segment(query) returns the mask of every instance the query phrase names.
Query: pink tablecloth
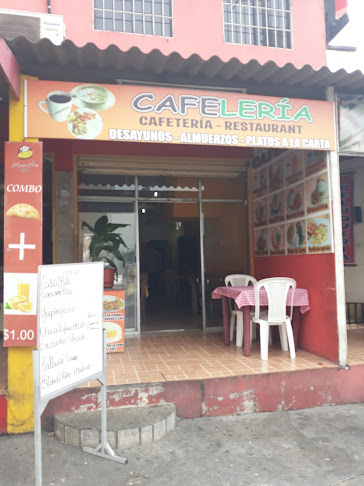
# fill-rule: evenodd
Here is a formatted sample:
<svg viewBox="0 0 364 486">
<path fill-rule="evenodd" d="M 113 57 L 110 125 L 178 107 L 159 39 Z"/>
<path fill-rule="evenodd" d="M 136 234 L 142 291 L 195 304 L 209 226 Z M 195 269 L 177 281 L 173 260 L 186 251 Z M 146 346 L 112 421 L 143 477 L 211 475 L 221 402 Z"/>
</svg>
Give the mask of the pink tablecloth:
<svg viewBox="0 0 364 486">
<path fill-rule="evenodd" d="M 212 293 L 212 299 L 219 299 L 223 296 L 233 298 L 239 308 L 246 306 L 255 306 L 254 290 L 253 286 L 240 287 L 223 286 L 225 287 L 217 287 Z M 304 314 L 310 310 L 309 298 L 307 289 L 297 288 L 294 294 L 293 306 L 300 308 L 300 312 Z M 261 306 L 268 306 L 268 298 L 265 289 L 260 289 L 260 301 Z M 291 299 L 291 288 L 288 293 L 287 304 L 290 305 Z"/>
</svg>

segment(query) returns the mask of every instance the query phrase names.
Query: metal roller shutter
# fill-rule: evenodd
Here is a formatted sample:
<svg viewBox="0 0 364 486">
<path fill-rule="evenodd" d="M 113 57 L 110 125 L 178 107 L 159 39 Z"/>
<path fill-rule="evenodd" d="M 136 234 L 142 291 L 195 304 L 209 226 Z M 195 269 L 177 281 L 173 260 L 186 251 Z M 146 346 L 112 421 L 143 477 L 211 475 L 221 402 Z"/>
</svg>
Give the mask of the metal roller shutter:
<svg viewBox="0 0 364 486">
<path fill-rule="evenodd" d="M 203 177 L 213 177 L 236 178 L 241 177 L 245 171 L 247 160 L 241 159 L 187 158 L 147 157 L 138 157 L 79 155 L 77 161 L 78 170 L 84 173 L 118 174 L 151 176 L 160 175 L 164 176 Z"/>
</svg>

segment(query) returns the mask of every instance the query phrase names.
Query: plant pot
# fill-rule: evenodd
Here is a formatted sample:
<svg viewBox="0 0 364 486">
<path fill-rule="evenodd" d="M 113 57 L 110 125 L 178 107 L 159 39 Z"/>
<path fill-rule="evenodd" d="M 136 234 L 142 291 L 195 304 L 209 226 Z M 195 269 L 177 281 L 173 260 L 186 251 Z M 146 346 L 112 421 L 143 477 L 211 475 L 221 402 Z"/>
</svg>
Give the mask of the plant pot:
<svg viewBox="0 0 364 486">
<path fill-rule="evenodd" d="M 111 288 L 114 286 L 114 282 L 115 272 L 113 268 L 104 268 L 104 288 Z"/>
</svg>

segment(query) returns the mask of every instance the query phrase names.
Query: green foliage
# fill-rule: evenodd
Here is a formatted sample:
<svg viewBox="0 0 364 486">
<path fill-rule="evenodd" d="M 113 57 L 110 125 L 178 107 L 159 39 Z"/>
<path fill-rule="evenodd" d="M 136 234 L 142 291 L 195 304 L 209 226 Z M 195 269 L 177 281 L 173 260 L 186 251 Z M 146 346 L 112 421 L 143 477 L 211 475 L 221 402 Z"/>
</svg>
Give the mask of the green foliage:
<svg viewBox="0 0 364 486">
<path fill-rule="evenodd" d="M 117 260 L 121 261 L 125 264 L 124 258 L 123 257 L 119 250 L 120 244 L 127 248 L 127 247 L 122 237 L 118 234 L 113 233 L 118 229 L 131 225 L 127 224 L 114 224 L 108 222 L 108 218 L 105 214 L 98 219 L 93 227 L 84 221 L 82 223 L 82 229 L 86 228 L 93 234 L 90 246 L 90 257 L 93 262 L 102 261 L 106 263 L 114 269 L 117 276 L 117 267 L 111 257 L 112 256 Z"/>
</svg>

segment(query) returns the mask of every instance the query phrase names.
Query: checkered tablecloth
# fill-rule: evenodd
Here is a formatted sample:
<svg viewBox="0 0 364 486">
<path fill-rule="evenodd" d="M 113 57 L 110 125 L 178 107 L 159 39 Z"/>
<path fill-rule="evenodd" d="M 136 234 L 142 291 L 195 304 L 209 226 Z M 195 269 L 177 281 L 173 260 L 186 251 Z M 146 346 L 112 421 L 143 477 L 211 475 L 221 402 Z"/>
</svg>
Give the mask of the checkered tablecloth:
<svg viewBox="0 0 364 486">
<path fill-rule="evenodd" d="M 239 308 L 246 306 L 255 306 L 254 290 L 253 286 L 239 287 L 226 286 L 224 287 L 217 287 L 212 293 L 212 299 L 219 299 L 224 296 L 234 299 L 235 302 Z M 300 307 L 300 311 L 303 315 L 310 310 L 309 298 L 307 289 L 296 288 L 293 300 L 293 306 Z M 260 306 L 268 306 L 268 299 L 266 291 L 263 287 L 260 291 Z M 287 298 L 287 305 L 290 305 L 292 296 L 292 291 L 290 288 Z"/>
</svg>

